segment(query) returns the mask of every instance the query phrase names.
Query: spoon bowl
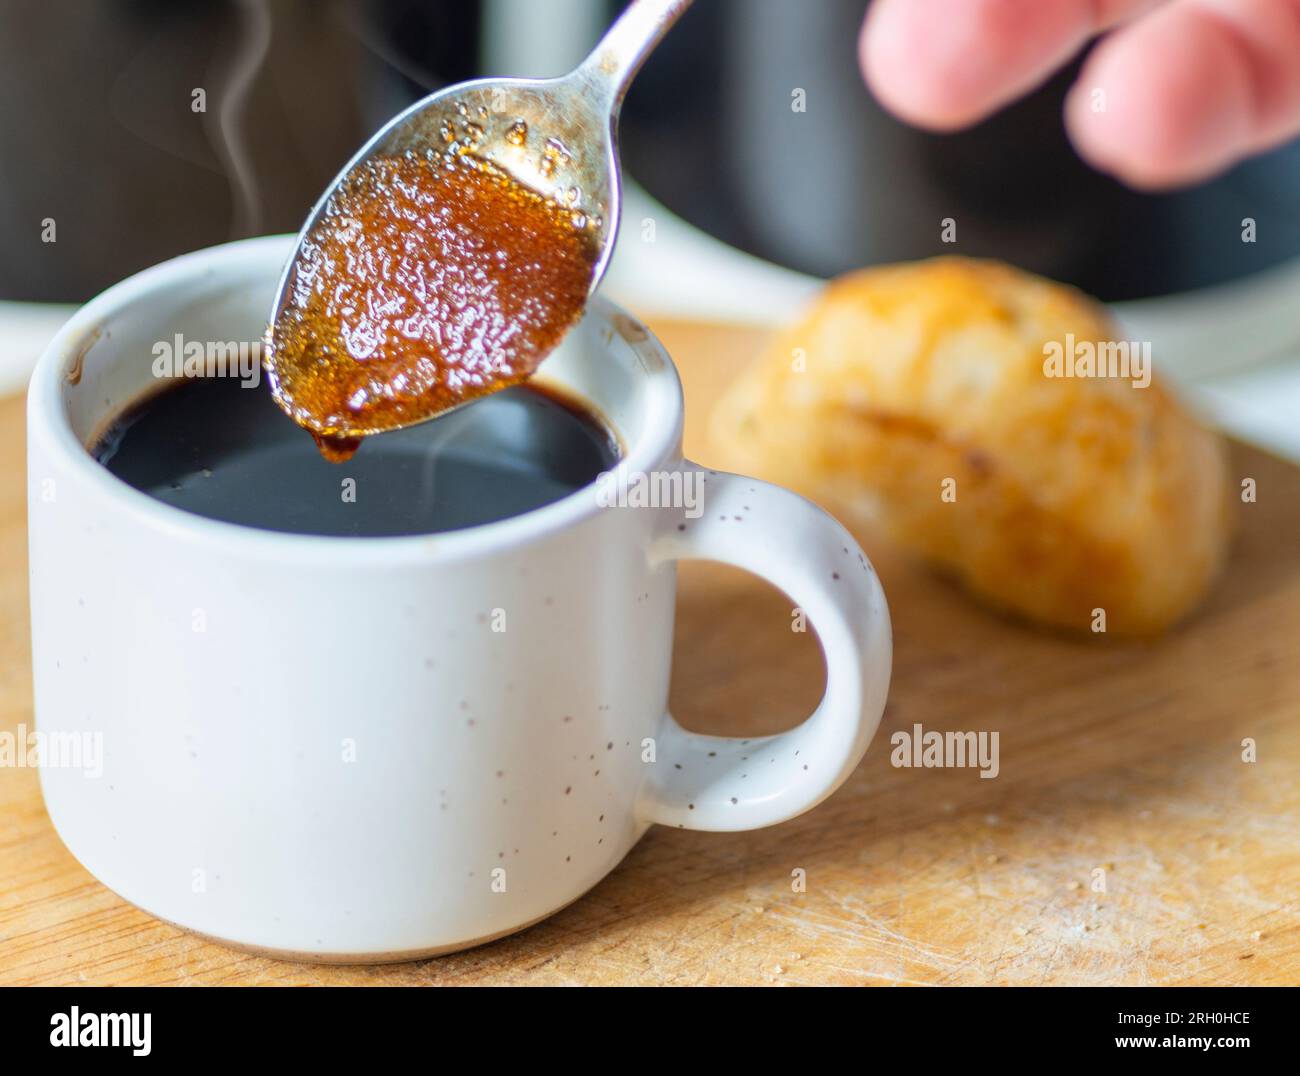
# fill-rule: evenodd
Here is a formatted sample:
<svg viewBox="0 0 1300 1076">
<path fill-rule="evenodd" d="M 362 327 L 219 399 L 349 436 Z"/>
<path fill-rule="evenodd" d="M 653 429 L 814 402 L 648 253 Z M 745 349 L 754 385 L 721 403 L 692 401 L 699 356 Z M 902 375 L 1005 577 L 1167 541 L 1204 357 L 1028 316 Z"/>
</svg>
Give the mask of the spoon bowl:
<svg viewBox="0 0 1300 1076">
<path fill-rule="evenodd" d="M 274 327 L 292 296 L 300 252 L 340 186 L 370 159 L 414 154 L 440 157 L 467 154 L 500 168 L 515 181 L 566 208 L 590 237 L 595 252 L 589 295 L 597 288 L 613 255 L 621 213 L 622 187 L 617 141 L 618 118 L 626 91 L 645 59 L 693 0 L 633 0 L 586 60 L 570 74 L 554 79 L 488 78 L 456 84 L 419 101 L 389 121 L 349 161 L 314 206 L 303 227 L 279 283 L 269 322 Z M 459 404 L 405 424 L 411 426 L 459 408 Z M 384 431 L 405 427 L 385 424 Z M 360 436 L 379 431 L 355 430 Z"/>
</svg>

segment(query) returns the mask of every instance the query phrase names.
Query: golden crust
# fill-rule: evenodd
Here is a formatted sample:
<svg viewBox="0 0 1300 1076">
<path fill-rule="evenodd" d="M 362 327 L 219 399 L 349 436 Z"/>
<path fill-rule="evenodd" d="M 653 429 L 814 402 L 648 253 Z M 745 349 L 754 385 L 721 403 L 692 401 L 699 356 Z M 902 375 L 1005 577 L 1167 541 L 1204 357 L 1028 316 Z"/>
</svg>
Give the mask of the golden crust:
<svg viewBox="0 0 1300 1076">
<path fill-rule="evenodd" d="M 1045 344 L 1120 340 L 1104 309 L 1079 292 L 996 263 L 947 258 L 926 262 L 865 270 L 833 282 L 801 321 L 777 338 L 767 355 L 733 387 L 713 414 L 712 435 L 723 464 L 794 488 L 851 518 L 877 518 L 900 543 L 957 576 L 973 593 L 1001 608 L 1049 625 L 1087 631 L 1102 608 L 1111 634 L 1146 635 L 1161 631 L 1196 606 L 1221 567 L 1228 541 L 1226 458 L 1220 438 L 1201 427 L 1158 382 L 1137 388 L 1131 379 L 1045 376 Z"/>
</svg>

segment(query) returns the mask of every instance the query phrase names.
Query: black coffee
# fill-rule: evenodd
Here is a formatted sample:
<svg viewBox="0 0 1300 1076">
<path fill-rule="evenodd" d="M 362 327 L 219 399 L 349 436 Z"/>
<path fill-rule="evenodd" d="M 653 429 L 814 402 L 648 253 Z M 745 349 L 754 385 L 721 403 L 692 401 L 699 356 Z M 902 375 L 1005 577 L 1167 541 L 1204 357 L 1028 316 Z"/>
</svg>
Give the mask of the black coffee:
<svg viewBox="0 0 1300 1076">
<path fill-rule="evenodd" d="M 91 451 L 118 478 L 156 499 L 209 518 L 274 531 L 319 535 L 383 537 L 444 532 L 509 518 L 556 501 L 589 484 L 616 464 L 619 450 L 609 430 L 577 402 L 534 386 L 513 387 L 432 422 L 368 439 L 354 459 L 342 465 L 325 462 L 309 436 L 278 409 L 264 386 L 244 388 L 236 378 L 181 378 L 123 415 Z"/>
</svg>

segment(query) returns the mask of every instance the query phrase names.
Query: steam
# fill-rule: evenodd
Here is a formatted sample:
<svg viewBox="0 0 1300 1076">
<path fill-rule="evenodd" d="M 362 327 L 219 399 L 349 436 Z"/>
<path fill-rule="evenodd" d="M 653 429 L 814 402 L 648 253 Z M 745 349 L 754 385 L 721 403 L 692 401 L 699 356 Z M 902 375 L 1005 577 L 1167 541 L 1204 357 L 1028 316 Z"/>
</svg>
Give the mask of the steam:
<svg viewBox="0 0 1300 1076">
<path fill-rule="evenodd" d="M 258 234 L 261 226 L 261 206 L 255 171 L 250 159 L 245 135 L 247 103 L 250 90 L 266 58 L 271 40 L 272 18 L 268 0 L 238 0 L 239 22 L 236 47 L 218 96 L 217 124 L 208 124 L 209 135 L 215 151 L 221 159 L 231 187 L 233 202 L 231 238 Z"/>
<path fill-rule="evenodd" d="M 426 90 L 431 90 L 443 84 L 436 76 L 397 53 L 369 30 L 364 13 L 358 13 L 346 4 L 339 11 L 341 24 L 373 55 L 406 79 Z"/>
</svg>

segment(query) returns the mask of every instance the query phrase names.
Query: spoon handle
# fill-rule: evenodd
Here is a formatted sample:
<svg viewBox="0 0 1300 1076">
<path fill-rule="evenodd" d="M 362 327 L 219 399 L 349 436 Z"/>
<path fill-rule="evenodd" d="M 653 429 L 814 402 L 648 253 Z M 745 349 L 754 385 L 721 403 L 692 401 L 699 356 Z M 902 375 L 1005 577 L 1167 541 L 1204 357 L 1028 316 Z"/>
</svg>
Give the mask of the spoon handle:
<svg viewBox="0 0 1300 1076">
<path fill-rule="evenodd" d="M 632 0 L 576 73 L 586 78 L 596 91 L 606 96 L 610 111 L 616 115 L 632 81 L 649 55 L 685 11 L 690 7 L 693 0 Z"/>
</svg>

